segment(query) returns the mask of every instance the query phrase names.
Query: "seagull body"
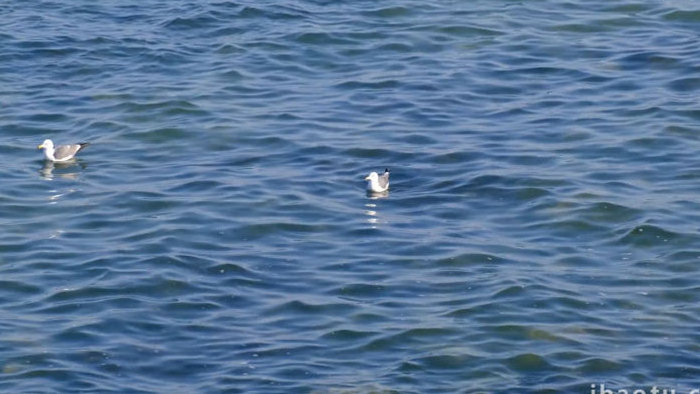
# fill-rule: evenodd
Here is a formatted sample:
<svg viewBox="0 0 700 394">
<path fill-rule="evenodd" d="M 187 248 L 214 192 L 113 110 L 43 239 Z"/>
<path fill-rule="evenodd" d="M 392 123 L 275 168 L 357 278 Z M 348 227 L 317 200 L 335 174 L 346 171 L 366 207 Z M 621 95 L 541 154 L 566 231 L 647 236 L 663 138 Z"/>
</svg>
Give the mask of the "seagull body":
<svg viewBox="0 0 700 394">
<path fill-rule="evenodd" d="M 384 173 L 380 175 L 375 172 L 372 172 L 364 179 L 369 182 L 367 184 L 367 190 L 371 192 L 379 193 L 387 191 L 389 187 L 389 176 L 390 172 L 386 168 Z"/>
<path fill-rule="evenodd" d="M 44 150 L 44 154 L 47 160 L 54 162 L 65 162 L 70 160 L 74 158 L 77 153 L 89 144 L 87 143 L 83 143 L 64 145 L 60 145 L 54 148 L 54 145 L 51 139 L 46 139 L 38 148 Z"/>
</svg>

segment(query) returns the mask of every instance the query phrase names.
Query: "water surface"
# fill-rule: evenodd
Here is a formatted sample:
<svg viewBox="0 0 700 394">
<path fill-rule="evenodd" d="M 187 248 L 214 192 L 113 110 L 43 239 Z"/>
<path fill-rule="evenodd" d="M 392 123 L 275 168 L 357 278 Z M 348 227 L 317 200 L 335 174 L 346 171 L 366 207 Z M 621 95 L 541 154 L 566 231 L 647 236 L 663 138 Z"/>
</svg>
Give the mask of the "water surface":
<svg viewBox="0 0 700 394">
<path fill-rule="evenodd" d="M 680 394 L 698 386 L 700 223 L 700 175 L 698 121 L 700 7 L 693 1 L 440 1 L 326 2 L 130 1 L 28 1 L 0 5 L 0 119 L 3 186 L 0 205 L 0 390 L 7 392 L 187 392 L 306 393 L 549 392 L 590 393 L 592 384 L 617 389 L 675 388 Z M 59 143 L 88 141 L 93 144 L 71 165 L 45 164 L 35 146 L 48 137 Z M 363 176 L 387 167 L 392 171 L 391 191 L 383 199 L 365 195 Z"/>
</svg>

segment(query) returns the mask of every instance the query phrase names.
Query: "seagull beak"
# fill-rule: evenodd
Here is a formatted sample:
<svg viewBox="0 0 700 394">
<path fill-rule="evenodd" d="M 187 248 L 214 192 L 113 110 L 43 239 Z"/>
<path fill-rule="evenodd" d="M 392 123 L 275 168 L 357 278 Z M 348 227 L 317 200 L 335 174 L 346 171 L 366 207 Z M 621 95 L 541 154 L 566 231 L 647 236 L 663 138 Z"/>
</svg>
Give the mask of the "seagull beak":
<svg viewBox="0 0 700 394">
<path fill-rule="evenodd" d="M 39 144 L 37 148 L 39 149 L 43 149 L 44 147 L 44 146 L 42 143 L 40 146 Z"/>
<path fill-rule="evenodd" d="M 370 178 L 371 177 L 367 176 L 363 179 L 366 180 L 370 180 Z"/>
</svg>

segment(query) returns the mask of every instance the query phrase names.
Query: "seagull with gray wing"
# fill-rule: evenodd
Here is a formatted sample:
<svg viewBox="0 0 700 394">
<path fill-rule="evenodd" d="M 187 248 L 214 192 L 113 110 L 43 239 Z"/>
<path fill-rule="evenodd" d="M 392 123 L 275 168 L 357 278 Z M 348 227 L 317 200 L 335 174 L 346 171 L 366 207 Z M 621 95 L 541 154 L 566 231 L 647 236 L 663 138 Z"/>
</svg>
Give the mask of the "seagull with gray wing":
<svg viewBox="0 0 700 394">
<path fill-rule="evenodd" d="M 70 160 L 74 158 L 77 153 L 89 144 L 87 143 L 83 143 L 64 145 L 60 145 L 54 148 L 54 145 L 51 139 L 46 139 L 38 148 L 44 150 L 44 154 L 47 160 L 54 162 L 65 162 Z"/>
<path fill-rule="evenodd" d="M 379 193 L 387 191 L 389 187 L 389 176 L 390 172 L 386 168 L 384 173 L 380 175 L 375 172 L 372 172 L 364 179 L 369 182 L 367 184 L 367 190 L 371 192 Z"/>
</svg>

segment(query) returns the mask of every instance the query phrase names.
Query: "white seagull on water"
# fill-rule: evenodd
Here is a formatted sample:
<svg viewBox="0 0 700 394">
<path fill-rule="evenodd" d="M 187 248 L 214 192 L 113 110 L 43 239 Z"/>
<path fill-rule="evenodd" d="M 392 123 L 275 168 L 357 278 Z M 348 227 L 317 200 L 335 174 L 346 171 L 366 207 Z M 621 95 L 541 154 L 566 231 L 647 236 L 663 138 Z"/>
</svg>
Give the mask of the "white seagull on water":
<svg viewBox="0 0 700 394">
<path fill-rule="evenodd" d="M 364 179 L 369 182 L 367 184 L 367 190 L 371 192 L 379 193 L 387 191 L 389 187 L 389 175 L 390 173 L 388 169 L 385 169 L 385 172 L 379 176 L 376 172 L 372 172 Z"/>
<path fill-rule="evenodd" d="M 54 145 L 51 139 L 46 139 L 42 144 L 38 146 L 38 149 L 43 149 L 46 159 L 55 162 L 65 162 L 70 160 L 74 158 L 77 153 L 89 144 L 87 143 L 83 143 L 64 145 L 60 145 L 54 148 Z"/>
</svg>

